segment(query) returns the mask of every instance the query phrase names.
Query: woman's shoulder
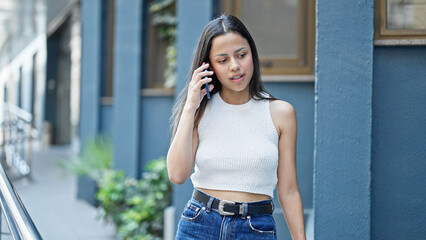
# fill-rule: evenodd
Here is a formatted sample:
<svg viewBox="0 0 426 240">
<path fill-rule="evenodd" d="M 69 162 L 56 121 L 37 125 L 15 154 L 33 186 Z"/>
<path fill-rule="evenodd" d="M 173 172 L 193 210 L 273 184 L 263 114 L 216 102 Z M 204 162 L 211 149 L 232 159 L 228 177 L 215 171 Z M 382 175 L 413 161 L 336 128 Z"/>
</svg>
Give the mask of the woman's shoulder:
<svg viewBox="0 0 426 240">
<path fill-rule="evenodd" d="M 270 100 L 270 110 L 272 119 L 274 123 L 274 124 L 279 131 L 286 129 L 290 127 L 291 128 L 295 127 L 296 124 L 297 126 L 296 117 L 296 112 L 294 107 L 290 103 L 283 100 Z"/>
<path fill-rule="evenodd" d="M 270 106 L 271 114 L 275 115 L 286 116 L 290 116 L 295 115 L 296 112 L 294 107 L 293 106 L 293 105 L 286 101 L 278 99 L 274 100 L 270 100 Z"/>
</svg>

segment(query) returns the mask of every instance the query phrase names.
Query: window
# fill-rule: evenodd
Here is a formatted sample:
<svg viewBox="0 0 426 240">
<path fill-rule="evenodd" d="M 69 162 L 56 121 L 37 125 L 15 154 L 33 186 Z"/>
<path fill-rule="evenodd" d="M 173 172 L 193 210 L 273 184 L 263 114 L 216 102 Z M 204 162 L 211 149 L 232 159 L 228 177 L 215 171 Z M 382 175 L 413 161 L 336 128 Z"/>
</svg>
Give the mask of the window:
<svg viewBox="0 0 426 240">
<path fill-rule="evenodd" d="M 166 43 L 158 38 L 156 28 L 152 23 L 152 16 L 150 13 L 148 24 L 148 35 L 147 33 L 148 41 L 148 48 L 146 48 L 148 52 L 147 70 L 147 80 L 143 86 L 145 88 L 162 88 L 164 85 L 164 79 L 163 74 L 166 67 L 165 52 L 166 47 Z"/>
<path fill-rule="evenodd" d="M 107 57 L 102 58 L 102 63 L 103 67 L 102 78 L 104 82 L 102 84 L 102 96 L 103 102 L 109 102 L 112 100 L 108 98 L 114 97 L 114 81 L 113 77 L 114 61 L 114 48 L 115 14 L 115 0 L 109 0 L 103 3 L 103 15 L 102 17 L 104 22 L 103 29 L 103 41 L 106 41 L 102 44 L 103 48 L 103 55 Z"/>
<path fill-rule="evenodd" d="M 426 39 L 426 0 L 375 0 L 375 39 Z"/>
<path fill-rule="evenodd" d="M 176 66 L 176 50 L 175 41 L 177 20 L 176 15 L 176 0 L 150 0 L 148 3 L 148 16 L 146 28 L 147 30 L 147 42 L 146 81 L 143 82 L 142 86 L 143 88 L 152 90 L 151 93 L 157 93 L 154 89 L 173 89 L 176 82 L 175 76 Z"/>
<path fill-rule="evenodd" d="M 261 71 L 263 75 L 314 75 L 315 17 L 315 1 L 309 0 L 270 0 L 266 1 L 250 0 L 221 0 L 221 7 L 223 12 L 237 16 L 243 21 L 255 40 L 259 55 L 261 66 Z"/>
</svg>

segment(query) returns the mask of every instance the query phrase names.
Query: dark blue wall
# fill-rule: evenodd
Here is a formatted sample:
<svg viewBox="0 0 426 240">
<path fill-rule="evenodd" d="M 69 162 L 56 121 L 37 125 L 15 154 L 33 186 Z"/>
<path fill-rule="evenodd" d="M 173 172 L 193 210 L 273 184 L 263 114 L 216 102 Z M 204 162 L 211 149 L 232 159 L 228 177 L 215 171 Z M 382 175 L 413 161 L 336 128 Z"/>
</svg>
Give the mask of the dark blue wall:
<svg viewBox="0 0 426 240">
<path fill-rule="evenodd" d="M 99 113 L 100 91 L 99 89 L 101 80 L 101 26 L 102 28 L 101 16 L 102 2 L 99 0 L 93 1 L 82 1 L 81 5 L 82 23 L 82 62 L 81 85 L 80 128 L 80 138 L 84 141 L 88 138 L 96 136 L 99 132 Z"/>
<path fill-rule="evenodd" d="M 124 170 L 126 174 L 132 177 L 139 177 L 141 173 L 140 170 L 140 132 L 141 126 L 146 123 L 141 122 L 140 117 L 141 102 L 140 97 L 141 81 L 143 73 L 141 69 L 143 56 L 145 50 L 142 45 L 143 39 L 143 21 L 144 5 L 142 0 L 135 0 L 131 1 L 123 0 L 116 0 L 114 43 L 114 95 L 113 122 L 113 128 L 112 132 L 114 140 L 114 168 Z"/>
<path fill-rule="evenodd" d="M 372 228 L 371 239 L 426 239 L 426 115 L 426 47 L 406 47 L 376 47 L 374 51 L 373 111 L 373 122 L 372 181 L 372 203 L 371 212 Z"/>
<path fill-rule="evenodd" d="M 80 114 L 80 138 L 83 146 L 88 138 L 93 138 L 99 134 L 100 126 L 100 93 L 101 71 L 101 44 L 102 46 L 101 32 L 102 22 L 101 20 L 102 0 L 83 0 L 81 4 L 82 30 L 82 36 L 81 89 Z M 95 205 L 94 196 L 96 190 L 95 182 L 86 177 L 80 177 L 78 180 L 78 187 L 77 198 L 84 199 Z"/>
<path fill-rule="evenodd" d="M 151 160 L 166 156 L 170 141 L 171 133 L 169 130 L 169 120 L 174 101 L 173 96 L 154 96 L 152 97 L 141 97 L 141 104 L 140 117 L 142 124 L 140 133 L 141 139 L 140 144 L 141 154 L 139 158 L 140 163 L 140 168 L 139 172 L 143 172 L 146 163 Z M 102 105 L 100 111 L 100 131 L 108 136 L 112 136 L 113 122 L 113 105 Z M 127 141 L 123 140 L 123 144 Z"/>
<path fill-rule="evenodd" d="M 141 122 L 143 123 L 141 127 L 141 147 L 141 173 L 143 170 L 145 165 L 148 161 L 162 157 L 166 157 L 170 141 L 171 135 L 169 129 L 169 121 L 174 101 L 173 96 L 167 97 L 158 97 L 142 97 L 141 104 Z"/>
<path fill-rule="evenodd" d="M 372 94 L 373 65 L 374 11 L 374 1 L 356 0 L 347 1 L 317 0 L 317 28 L 315 108 L 314 187 L 314 209 L 315 239 L 370 239 L 370 220 L 371 160 Z"/>
<path fill-rule="evenodd" d="M 101 105 L 100 110 L 100 131 L 102 134 L 106 134 L 107 136 L 111 136 L 112 132 L 112 123 L 113 105 Z"/>
</svg>

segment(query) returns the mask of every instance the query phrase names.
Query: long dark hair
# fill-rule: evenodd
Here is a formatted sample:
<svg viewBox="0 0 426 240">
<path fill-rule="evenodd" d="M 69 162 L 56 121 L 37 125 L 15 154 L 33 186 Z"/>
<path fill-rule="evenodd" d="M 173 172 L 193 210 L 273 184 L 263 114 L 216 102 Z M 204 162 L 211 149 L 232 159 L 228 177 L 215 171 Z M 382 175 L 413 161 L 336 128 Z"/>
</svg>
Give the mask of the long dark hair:
<svg viewBox="0 0 426 240">
<path fill-rule="evenodd" d="M 212 40 L 216 37 L 231 32 L 239 34 L 246 39 L 251 49 L 253 64 L 253 75 L 249 85 L 249 92 L 252 98 L 256 100 L 266 99 L 271 100 L 275 100 L 277 99 L 267 92 L 264 87 L 261 80 L 260 71 L 259 59 L 256 47 L 253 39 L 245 26 L 237 17 L 230 15 L 221 15 L 220 17 L 212 20 L 207 24 L 202 33 L 193 60 L 189 77 L 185 86 L 179 95 L 173 109 L 171 120 L 171 126 L 173 129 L 173 136 L 175 135 L 187 97 L 189 83 L 192 77 L 192 73 L 204 62 L 209 62 L 209 56 L 212 45 Z M 200 105 L 195 114 L 194 124 L 194 128 L 198 128 L 198 124 L 207 105 L 208 101 L 207 97 L 204 97 L 201 102 Z M 215 86 L 210 95 L 215 94 L 221 90 L 222 86 L 215 74 L 211 76 L 212 79 L 211 83 Z"/>
</svg>

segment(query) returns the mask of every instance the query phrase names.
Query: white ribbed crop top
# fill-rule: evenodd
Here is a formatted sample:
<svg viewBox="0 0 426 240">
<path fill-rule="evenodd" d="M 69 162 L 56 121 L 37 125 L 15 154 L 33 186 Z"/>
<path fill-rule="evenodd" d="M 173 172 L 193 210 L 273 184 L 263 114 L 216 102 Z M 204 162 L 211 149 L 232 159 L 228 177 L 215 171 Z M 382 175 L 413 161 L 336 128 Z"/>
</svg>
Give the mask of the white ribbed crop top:
<svg viewBox="0 0 426 240">
<path fill-rule="evenodd" d="M 278 150 L 278 135 L 271 116 L 269 105 L 269 100 L 251 100 L 245 104 L 237 105 L 227 104 L 217 92 L 209 101 L 198 127 L 199 143 L 195 158 L 195 167 L 191 178 L 193 186 L 208 189 L 238 191 L 268 195 L 272 198 L 277 182 Z"/>
</svg>

